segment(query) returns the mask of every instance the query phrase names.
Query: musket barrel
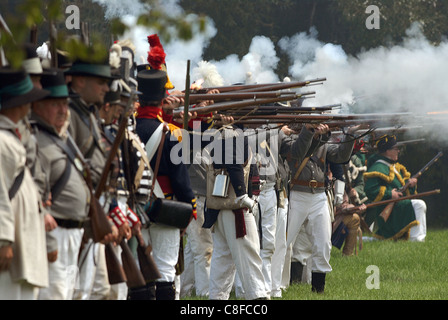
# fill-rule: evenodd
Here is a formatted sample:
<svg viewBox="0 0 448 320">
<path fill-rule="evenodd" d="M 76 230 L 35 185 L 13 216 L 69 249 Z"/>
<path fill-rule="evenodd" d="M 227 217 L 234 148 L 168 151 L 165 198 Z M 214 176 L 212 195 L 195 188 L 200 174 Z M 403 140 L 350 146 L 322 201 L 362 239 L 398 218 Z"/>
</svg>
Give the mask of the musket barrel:
<svg viewBox="0 0 448 320">
<path fill-rule="evenodd" d="M 326 81 L 326 78 L 317 78 L 312 80 L 300 81 L 285 82 L 277 83 L 253 84 L 224 86 L 220 86 L 203 88 L 195 91 L 198 92 L 205 92 L 217 89 L 221 93 L 225 92 L 238 91 L 267 91 L 280 90 L 284 89 L 302 87 L 313 83 Z"/>
<path fill-rule="evenodd" d="M 239 92 L 232 93 L 228 93 L 206 94 L 195 93 L 191 93 L 189 97 L 190 99 L 190 104 L 196 103 L 200 101 L 206 101 L 211 100 L 215 101 L 234 100 L 250 99 L 265 98 L 272 98 L 289 95 L 291 96 L 296 93 L 290 92 L 243 92 L 245 93 Z M 171 95 L 174 97 L 184 98 L 184 95 Z"/>
<path fill-rule="evenodd" d="M 390 199 L 366 204 L 366 209 L 371 208 L 379 206 L 388 205 L 401 201 L 414 199 L 441 193 L 440 192 L 440 189 L 437 189 L 429 191 L 402 197 L 394 199 Z M 358 208 L 360 207 L 351 207 L 341 211 L 341 213 L 351 213 L 355 212 L 360 209 Z"/>
<path fill-rule="evenodd" d="M 263 85 L 257 88 L 258 91 L 268 91 L 281 90 L 293 88 L 303 87 L 313 83 L 326 81 L 326 78 L 319 78 L 315 79 L 306 81 L 300 81 L 281 83 Z M 241 89 L 240 92 L 245 92 L 255 90 L 252 88 L 248 88 L 244 89 Z"/>
<path fill-rule="evenodd" d="M 315 106 L 317 107 L 288 107 L 275 105 L 273 106 L 264 105 L 266 106 L 258 106 L 258 111 L 263 114 L 263 112 L 269 112 L 273 114 L 291 114 L 311 112 L 321 112 L 333 110 L 333 108 L 337 108 L 339 105 Z M 249 106 L 244 108 L 239 108 L 236 113 L 244 114 L 252 110 Z"/>
<path fill-rule="evenodd" d="M 229 102 L 223 102 L 212 104 L 208 106 L 194 108 L 190 109 L 190 110 L 199 114 L 204 114 L 217 111 L 253 106 L 272 103 L 293 100 L 298 98 L 302 96 L 308 95 L 315 94 L 315 92 L 306 92 L 308 93 L 303 93 L 299 95 L 290 95 L 282 96 L 275 98 L 255 99 L 238 101 L 234 102 L 235 101 Z M 174 111 L 172 116 L 176 117 L 181 111 Z"/>
</svg>

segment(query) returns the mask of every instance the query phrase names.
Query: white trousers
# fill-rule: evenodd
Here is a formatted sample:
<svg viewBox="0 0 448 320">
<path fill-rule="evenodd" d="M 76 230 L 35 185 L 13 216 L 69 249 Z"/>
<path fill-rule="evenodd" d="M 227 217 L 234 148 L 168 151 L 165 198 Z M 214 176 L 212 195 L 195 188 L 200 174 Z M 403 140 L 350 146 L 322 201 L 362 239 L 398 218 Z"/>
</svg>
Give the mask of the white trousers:
<svg viewBox="0 0 448 320">
<path fill-rule="evenodd" d="M 246 235 L 240 238 L 236 238 L 235 218 L 233 211 L 229 210 L 221 210 L 215 223 L 213 229 L 213 251 L 210 272 L 210 283 L 209 298 L 215 300 L 226 300 L 229 298 L 235 277 L 237 271 L 242 284 L 245 295 L 245 299 L 254 299 L 268 296 L 265 287 L 264 279 L 262 271 L 262 262 L 259 252 L 260 248 L 257 228 L 253 214 L 247 211 L 244 215 L 246 230 Z"/>
<path fill-rule="evenodd" d="M 312 254 L 312 245 L 309 239 L 310 238 L 309 233 L 308 222 L 306 219 L 304 223 L 301 227 L 294 243 L 289 244 L 286 251 L 285 264 L 282 275 L 282 288 L 286 288 L 289 287 L 290 279 L 290 274 L 291 262 L 300 262 L 303 266 L 303 271 L 301 281 L 304 283 L 311 283 L 311 270 L 310 263 L 306 264 L 307 260 Z"/>
<path fill-rule="evenodd" d="M 259 194 L 258 201 L 260 209 L 256 220 L 258 225 L 261 239 L 260 251 L 260 255 L 262 259 L 262 269 L 267 289 L 269 293 L 272 289 L 272 261 L 275 248 L 276 235 L 277 215 L 277 199 L 276 192 L 274 188 L 274 183 L 268 183 L 262 187 Z"/>
<path fill-rule="evenodd" d="M 156 265 L 162 277 L 156 281 L 161 282 L 174 282 L 176 277 L 176 265 L 178 261 L 180 242 L 180 231 L 178 228 L 160 224 L 152 223 L 148 230 L 142 232 L 143 238 L 147 244 L 149 238 L 153 248 L 152 254 Z"/>
<path fill-rule="evenodd" d="M 289 203 L 286 197 L 284 208 L 278 207 L 277 211 L 276 232 L 275 245 L 275 249 L 272 258 L 272 282 L 271 297 L 281 297 L 282 295 L 281 289 L 287 288 L 282 286 L 282 275 L 285 263 L 287 248 L 287 242 L 286 235 Z"/>
<path fill-rule="evenodd" d="M 0 274 L 0 300 L 37 300 L 39 292 L 40 289 L 26 282 L 22 282 L 12 281 L 9 271 L 2 271 Z"/>
<path fill-rule="evenodd" d="M 310 258 L 312 271 L 323 273 L 331 272 L 330 260 L 331 246 L 331 219 L 328 204 L 327 197 L 324 192 L 314 194 L 305 192 L 291 191 L 290 196 L 289 217 L 287 239 L 287 246 L 294 244 L 302 226 L 306 220 L 309 233 L 309 240 L 312 245 Z"/>
<path fill-rule="evenodd" d="M 209 293 L 209 284 L 211 259 L 213 248 L 213 243 L 211 231 L 210 229 L 202 228 L 204 221 L 204 205 L 205 197 L 197 196 L 197 220 L 192 220 L 187 228 L 186 234 L 187 236 L 187 241 L 184 250 L 184 270 L 180 277 L 180 282 L 181 286 L 180 293 L 180 298 L 190 295 L 194 287 L 197 296 L 201 296 L 208 297 Z"/>
<path fill-rule="evenodd" d="M 426 203 L 422 200 L 417 199 L 419 200 L 412 199 L 411 202 L 415 213 L 416 219 L 419 223 L 419 225 L 415 226 L 410 229 L 410 236 L 409 240 L 412 241 L 416 241 L 421 242 L 425 241 L 427 231 L 426 222 L 426 214 L 427 208 Z"/>
<path fill-rule="evenodd" d="M 49 263 L 49 287 L 40 289 L 39 292 L 39 300 L 69 300 L 73 299 L 75 290 L 79 285 L 79 278 L 78 257 L 84 230 L 82 229 L 67 229 L 58 227 L 51 231 L 50 231 L 57 242 L 58 255 L 56 261 L 52 263 Z"/>
<path fill-rule="evenodd" d="M 79 268 L 80 276 L 79 287 L 75 291 L 73 299 L 78 300 L 106 300 L 110 298 L 111 291 L 111 287 L 109 283 L 105 253 L 105 245 L 98 243 L 94 243 L 92 239 L 89 239 L 85 245 L 79 257 Z M 118 254 L 117 257 L 120 261 L 120 257 Z"/>
</svg>

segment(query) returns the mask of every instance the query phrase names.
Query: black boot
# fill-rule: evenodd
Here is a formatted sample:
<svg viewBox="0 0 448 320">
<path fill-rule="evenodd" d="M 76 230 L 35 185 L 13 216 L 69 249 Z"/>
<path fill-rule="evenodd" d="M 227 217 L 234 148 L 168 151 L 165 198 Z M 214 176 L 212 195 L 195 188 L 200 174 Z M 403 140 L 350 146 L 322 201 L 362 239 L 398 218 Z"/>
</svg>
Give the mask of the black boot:
<svg viewBox="0 0 448 320">
<path fill-rule="evenodd" d="M 175 300 L 176 292 L 175 286 L 174 282 L 156 282 L 156 300 Z"/>
<path fill-rule="evenodd" d="M 144 286 L 135 288 L 130 288 L 128 292 L 128 300 L 156 300 L 156 289 L 155 282 L 150 282 Z"/>
<path fill-rule="evenodd" d="M 325 279 L 326 273 L 314 272 L 312 272 L 312 280 L 311 278 L 312 290 L 313 292 L 322 293 L 324 292 L 325 284 Z"/>
<path fill-rule="evenodd" d="M 290 280 L 290 284 L 302 283 L 303 265 L 299 262 L 291 262 Z"/>
</svg>

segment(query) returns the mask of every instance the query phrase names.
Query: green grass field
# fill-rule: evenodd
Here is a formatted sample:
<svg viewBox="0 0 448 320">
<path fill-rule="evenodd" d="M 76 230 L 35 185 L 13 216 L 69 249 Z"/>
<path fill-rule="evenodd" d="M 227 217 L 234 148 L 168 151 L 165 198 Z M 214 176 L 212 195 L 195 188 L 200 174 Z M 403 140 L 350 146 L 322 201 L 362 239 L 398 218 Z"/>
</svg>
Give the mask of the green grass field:
<svg viewBox="0 0 448 320">
<path fill-rule="evenodd" d="M 404 241 L 381 241 L 363 242 L 364 247 L 357 256 L 343 257 L 340 250 L 333 247 L 330 263 L 332 265 L 333 271 L 327 275 L 325 293 L 321 294 L 312 293 L 310 284 L 296 284 L 291 286 L 283 292 L 283 298 L 273 298 L 273 300 L 448 300 L 448 230 L 428 230 L 427 238 L 424 243 L 419 243 Z M 366 271 L 369 266 L 376 266 L 379 273 L 375 283 L 371 281 L 373 273 Z M 366 279 L 368 284 L 380 283 L 378 289 L 373 288 L 369 289 L 366 283 Z M 193 300 L 200 299 L 197 297 L 187 297 Z"/>
<path fill-rule="evenodd" d="M 364 242 L 363 250 L 359 251 L 357 256 L 343 257 L 340 250 L 333 247 L 330 263 L 333 269 L 327 276 L 325 293 L 322 295 L 311 293 L 310 285 L 306 284 L 291 285 L 283 294 L 282 300 L 306 299 L 341 300 L 349 299 L 354 300 L 448 300 L 448 230 L 429 230 L 425 243 L 420 243 L 404 241 L 382 241 Z M 368 288 L 366 281 L 372 288 L 372 271 L 366 272 L 368 266 L 376 266 L 378 271 L 379 289 Z"/>
</svg>

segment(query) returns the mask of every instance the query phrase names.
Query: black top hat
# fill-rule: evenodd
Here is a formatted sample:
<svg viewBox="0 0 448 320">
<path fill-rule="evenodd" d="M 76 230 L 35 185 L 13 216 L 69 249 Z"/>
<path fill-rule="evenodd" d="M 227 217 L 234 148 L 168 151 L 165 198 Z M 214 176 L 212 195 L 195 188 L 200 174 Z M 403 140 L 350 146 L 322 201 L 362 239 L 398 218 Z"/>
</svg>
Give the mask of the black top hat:
<svg viewBox="0 0 448 320">
<path fill-rule="evenodd" d="M 23 70 L 16 70 L 5 67 L 0 69 L 0 110 L 12 108 L 43 99 L 51 93 L 46 90 L 35 88 L 32 83 L 30 76 Z"/>
<path fill-rule="evenodd" d="M 66 83 L 64 74 L 62 70 L 52 68 L 54 69 L 44 69 L 48 72 L 46 74 L 42 75 L 41 80 L 41 84 L 44 89 L 50 91 L 50 95 L 45 98 L 69 98 L 69 91 Z"/>
<path fill-rule="evenodd" d="M 378 152 L 382 153 L 394 147 L 397 143 L 396 136 L 394 135 L 387 135 L 387 134 L 382 136 L 377 140 L 376 144 L 378 151 Z"/>
<path fill-rule="evenodd" d="M 166 92 L 165 85 L 167 81 L 167 76 L 166 72 L 159 70 L 141 70 L 137 75 L 138 91 L 141 92 L 140 97 L 140 101 L 149 102 L 156 104 L 160 103 L 166 96 Z"/>
<path fill-rule="evenodd" d="M 111 71 L 111 67 L 108 62 L 98 63 L 94 63 L 86 61 L 78 60 L 77 59 L 65 73 L 67 75 L 71 75 L 90 76 L 109 79 L 111 80 L 117 78 L 116 76 L 112 75 Z"/>
</svg>

